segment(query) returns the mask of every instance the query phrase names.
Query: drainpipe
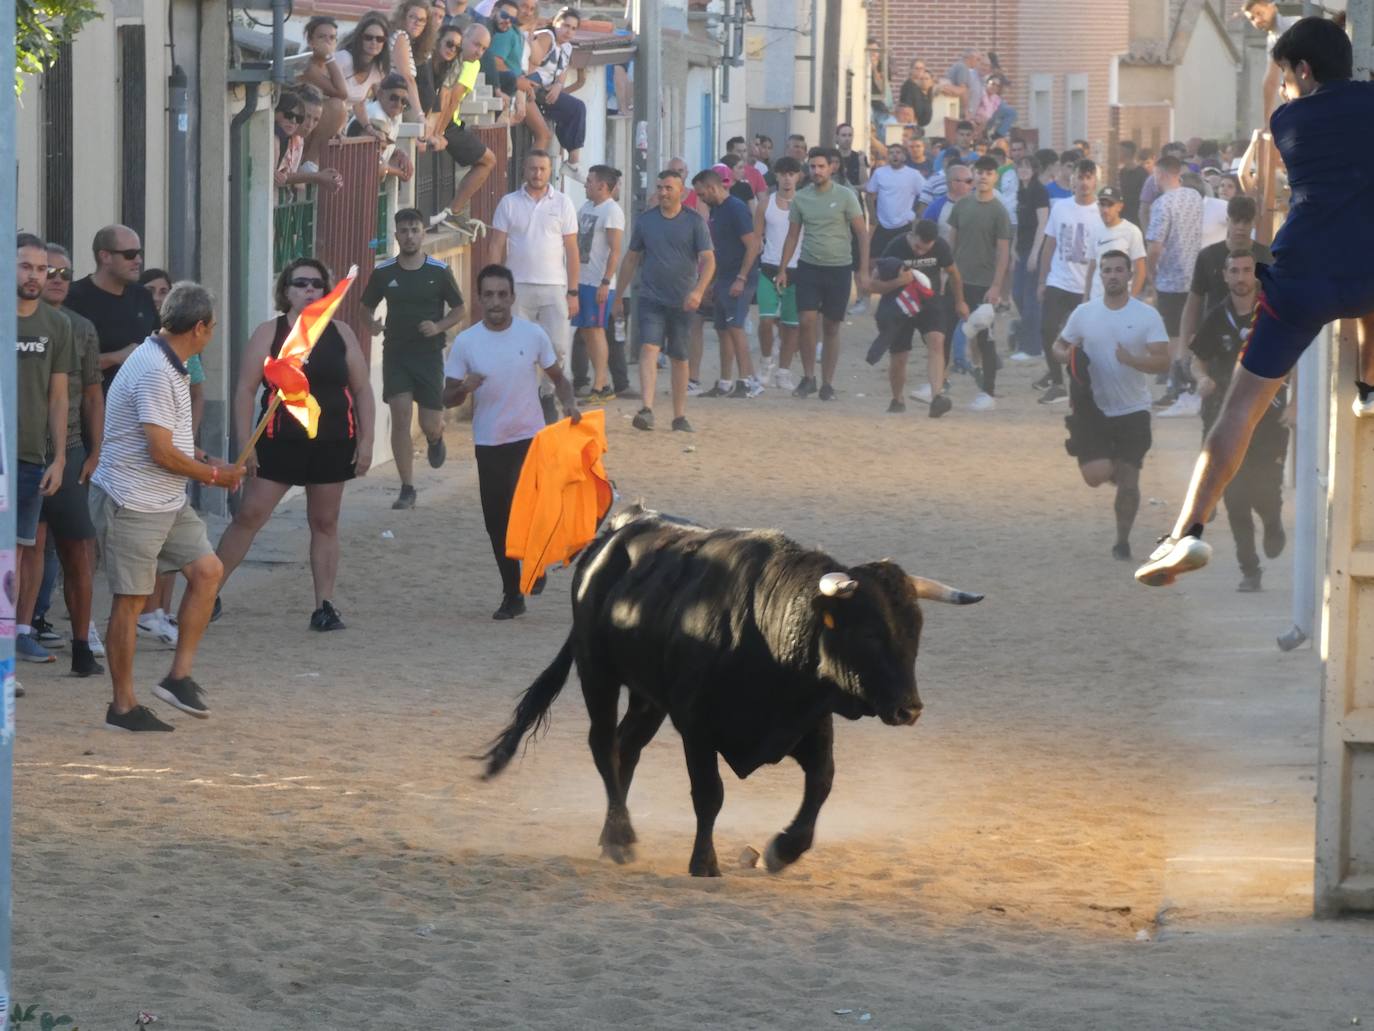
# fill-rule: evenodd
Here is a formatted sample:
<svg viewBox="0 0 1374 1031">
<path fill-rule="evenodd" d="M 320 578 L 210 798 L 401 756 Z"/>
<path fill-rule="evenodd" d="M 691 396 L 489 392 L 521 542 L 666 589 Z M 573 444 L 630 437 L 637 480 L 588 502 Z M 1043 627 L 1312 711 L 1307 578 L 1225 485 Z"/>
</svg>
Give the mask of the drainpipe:
<svg viewBox="0 0 1374 1031">
<path fill-rule="evenodd" d="M 192 277 L 197 273 L 191 267 L 194 256 L 190 241 L 194 228 L 195 218 L 190 206 L 190 179 L 188 171 L 190 133 L 187 91 L 187 75 L 180 65 L 175 65 L 168 80 L 168 211 L 169 219 L 168 264 L 177 276 Z"/>
<path fill-rule="evenodd" d="M 273 83 L 284 84 L 287 80 L 285 61 L 285 44 L 284 29 L 285 21 L 288 15 L 288 0 L 271 0 L 273 27 L 272 31 L 273 45 L 273 68 L 272 73 Z"/>
<path fill-rule="evenodd" d="M 229 233 L 230 266 L 229 275 L 229 339 L 246 339 L 247 333 L 245 325 L 247 306 L 246 292 L 249 276 L 245 258 L 245 242 L 242 237 L 243 201 L 244 185 L 242 181 L 244 138 L 248 122 L 257 110 L 259 99 L 259 83 L 255 81 L 245 82 L 245 100 L 243 108 L 231 119 L 229 135 L 230 166 Z M 238 349 L 231 347 L 229 351 L 230 359 L 230 384 L 236 382 Z"/>
</svg>

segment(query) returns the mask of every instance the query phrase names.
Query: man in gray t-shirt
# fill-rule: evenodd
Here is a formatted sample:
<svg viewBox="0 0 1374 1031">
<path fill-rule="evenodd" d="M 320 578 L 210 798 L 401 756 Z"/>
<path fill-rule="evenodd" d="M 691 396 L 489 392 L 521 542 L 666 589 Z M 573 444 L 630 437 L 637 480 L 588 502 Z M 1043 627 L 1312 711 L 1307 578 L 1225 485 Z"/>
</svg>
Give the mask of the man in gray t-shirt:
<svg viewBox="0 0 1374 1031">
<path fill-rule="evenodd" d="M 637 322 L 636 338 L 641 348 L 639 367 L 644 407 L 634 416 L 633 425 L 640 430 L 652 430 L 658 353 L 664 349 L 671 361 L 674 430 L 692 432 L 685 415 L 688 380 L 688 337 L 691 313 L 697 310 L 715 271 L 714 253 L 707 223 L 699 214 L 683 207 L 684 182 L 676 171 L 660 172 L 657 182 L 658 205 L 636 217 L 628 250 L 618 274 L 612 317 L 621 316 L 625 291 L 643 266 L 635 292 Z"/>
</svg>

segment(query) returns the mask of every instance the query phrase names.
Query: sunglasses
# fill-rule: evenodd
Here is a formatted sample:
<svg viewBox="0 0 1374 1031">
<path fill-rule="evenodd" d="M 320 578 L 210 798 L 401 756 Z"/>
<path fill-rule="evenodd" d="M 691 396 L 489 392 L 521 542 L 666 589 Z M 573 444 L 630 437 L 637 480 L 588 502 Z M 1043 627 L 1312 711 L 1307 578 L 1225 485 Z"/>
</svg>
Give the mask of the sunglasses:
<svg viewBox="0 0 1374 1031">
<path fill-rule="evenodd" d="M 303 113 L 295 112 L 285 112 L 279 111 L 278 114 L 295 124 L 301 124 L 305 120 L 305 116 Z"/>
<path fill-rule="evenodd" d="M 142 248 L 133 248 L 129 249 L 117 249 L 108 251 L 107 253 L 121 256 L 127 261 L 133 261 L 142 256 L 143 252 Z"/>
<path fill-rule="evenodd" d="M 504 11 L 498 11 L 495 16 L 495 20 L 499 22 L 509 22 L 515 20 L 516 16 Z"/>
<path fill-rule="evenodd" d="M 321 278 L 298 277 L 290 280 L 289 286 L 300 289 L 316 289 L 323 290 L 325 286 L 324 280 Z"/>
<path fill-rule="evenodd" d="M 409 105 L 407 96 L 403 93 L 392 93 L 387 95 L 386 99 L 391 102 L 400 102 L 403 108 L 408 107 Z"/>
<path fill-rule="evenodd" d="M 386 39 L 386 35 L 376 34 L 366 34 L 361 37 L 364 42 L 375 43 L 385 43 Z"/>
<path fill-rule="evenodd" d="M 448 39 L 441 44 L 444 49 L 449 50 L 457 50 L 460 45 L 460 41 L 453 39 Z"/>
<path fill-rule="evenodd" d="M 57 267 L 49 266 L 47 270 L 49 276 L 58 279 L 65 281 L 70 281 L 72 277 L 72 269 L 69 267 Z"/>
<path fill-rule="evenodd" d="M 1103 198 L 1105 199 L 1099 199 L 1098 205 L 1102 207 L 1109 207 L 1122 202 L 1116 200 Z"/>
</svg>

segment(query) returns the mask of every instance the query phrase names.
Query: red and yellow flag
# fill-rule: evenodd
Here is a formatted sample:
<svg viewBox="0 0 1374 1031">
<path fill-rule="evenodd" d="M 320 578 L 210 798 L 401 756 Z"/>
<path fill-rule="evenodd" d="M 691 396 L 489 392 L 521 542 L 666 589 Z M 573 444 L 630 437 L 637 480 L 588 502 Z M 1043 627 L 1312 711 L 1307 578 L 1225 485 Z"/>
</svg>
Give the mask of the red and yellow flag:
<svg viewBox="0 0 1374 1031">
<path fill-rule="evenodd" d="M 282 405 L 306 430 L 308 437 L 313 439 L 317 433 L 320 410 L 318 403 L 309 390 L 309 383 L 302 366 L 333 316 L 342 299 L 354 282 L 358 271 L 356 264 L 342 280 L 327 294 L 307 306 L 301 313 L 283 344 L 277 357 L 264 360 L 263 378 L 276 389 Z"/>
</svg>

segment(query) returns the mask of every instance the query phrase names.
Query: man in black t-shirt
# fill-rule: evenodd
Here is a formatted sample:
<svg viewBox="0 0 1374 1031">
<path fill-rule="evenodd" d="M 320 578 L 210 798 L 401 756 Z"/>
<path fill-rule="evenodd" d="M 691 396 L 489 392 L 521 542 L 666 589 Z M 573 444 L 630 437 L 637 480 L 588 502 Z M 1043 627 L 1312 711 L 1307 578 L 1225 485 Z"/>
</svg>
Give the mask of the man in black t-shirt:
<svg viewBox="0 0 1374 1031">
<path fill-rule="evenodd" d="M 1257 212 L 1256 200 L 1239 194 L 1229 200 L 1227 208 L 1227 235 L 1225 239 L 1202 249 L 1196 261 L 1188 295 L 1180 321 L 1180 331 L 1185 342 L 1191 339 L 1204 315 L 1227 298 L 1229 292 L 1224 273 L 1231 252 L 1249 250 L 1254 256 L 1257 265 L 1272 264 L 1273 257 L 1269 247 L 1252 239 Z"/>
<path fill-rule="evenodd" d="M 1120 164 L 1118 174 L 1118 184 L 1124 200 L 1122 217 L 1140 227 L 1140 196 L 1150 172 L 1138 162 L 1138 146 L 1133 140 L 1121 140 L 1119 144 Z"/>
<path fill-rule="evenodd" d="M 1263 547 L 1266 557 L 1276 558 L 1284 549 L 1286 538 L 1282 523 L 1282 479 L 1292 415 L 1285 384 L 1262 414 L 1243 462 L 1223 494 L 1228 522 L 1235 541 L 1237 558 L 1243 575 L 1237 590 L 1251 592 L 1262 590 L 1262 572 L 1255 544 L 1254 515 L 1258 515 L 1263 526 Z M 1252 254 L 1241 248 L 1227 257 L 1223 275 L 1229 295 L 1211 309 L 1203 319 L 1191 343 L 1193 373 L 1198 382 L 1204 438 L 1216 420 L 1243 347 L 1248 338 L 1257 297 L 1256 262 Z"/>
<path fill-rule="evenodd" d="M 944 348 L 948 317 L 947 286 L 962 297 L 962 283 L 949 246 L 939 235 L 937 223 L 923 219 L 887 246 L 877 264 L 877 273 L 871 285 L 874 291 L 883 295 L 875 315 L 879 329 L 879 336 L 870 352 L 869 361 L 875 364 L 884 349 L 890 353 L 889 378 L 892 395 L 888 413 L 905 412 L 904 394 L 908 359 L 916 331 L 921 333 L 928 349 L 928 394 L 913 391 L 913 398 L 929 402 L 929 417 L 938 418 L 953 406 L 942 392 L 947 364 Z M 899 305 L 899 298 L 915 279 L 916 272 L 924 274 L 934 294 L 920 302 L 920 310 L 912 317 Z"/>
<path fill-rule="evenodd" d="M 158 310 L 149 291 L 137 283 L 143 266 L 143 252 L 138 234 L 125 225 L 109 225 L 95 233 L 92 245 L 96 266 L 95 273 L 71 284 L 65 305 L 95 325 L 98 337 L 103 384 L 106 393 L 122 362 L 159 327 Z"/>
</svg>

